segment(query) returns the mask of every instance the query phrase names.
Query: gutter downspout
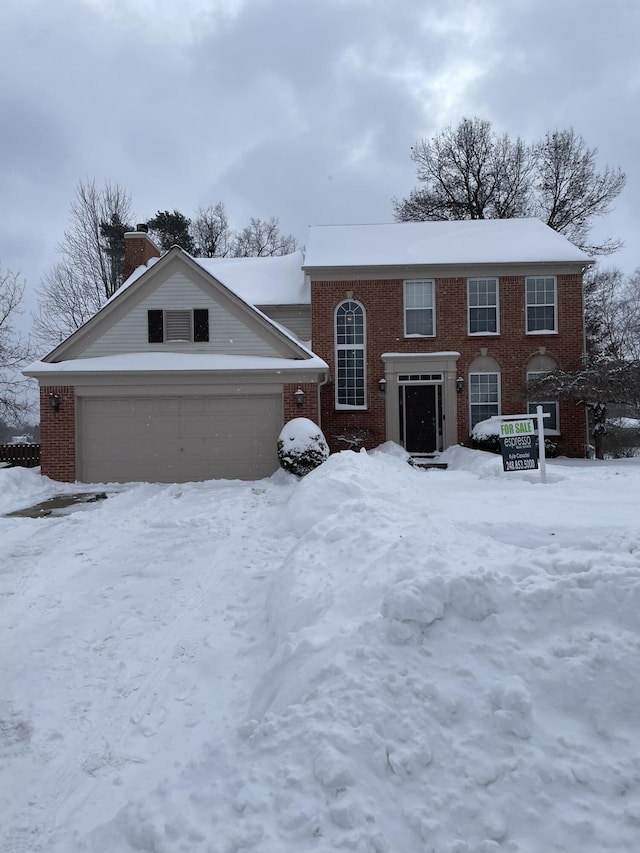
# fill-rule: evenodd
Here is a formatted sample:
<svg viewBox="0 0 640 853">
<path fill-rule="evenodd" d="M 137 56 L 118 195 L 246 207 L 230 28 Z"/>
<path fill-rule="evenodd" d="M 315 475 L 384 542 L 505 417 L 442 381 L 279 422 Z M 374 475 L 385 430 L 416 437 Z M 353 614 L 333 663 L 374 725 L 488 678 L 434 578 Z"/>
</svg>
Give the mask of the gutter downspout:
<svg viewBox="0 0 640 853">
<path fill-rule="evenodd" d="M 330 372 L 327 372 L 323 381 L 317 384 L 317 412 L 318 426 L 322 430 L 321 415 L 321 388 L 329 384 L 331 377 Z"/>
</svg>

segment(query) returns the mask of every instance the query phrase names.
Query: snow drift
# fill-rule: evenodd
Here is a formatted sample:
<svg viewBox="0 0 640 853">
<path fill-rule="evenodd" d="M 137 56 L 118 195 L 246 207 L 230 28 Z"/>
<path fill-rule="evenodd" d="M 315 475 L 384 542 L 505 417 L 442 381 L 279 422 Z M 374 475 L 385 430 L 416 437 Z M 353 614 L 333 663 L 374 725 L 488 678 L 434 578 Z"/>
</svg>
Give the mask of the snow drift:
<svg viewBox="0 0 640 853">
<path fill-rule="evenodd" d="M 385 851 L 455 853 L 636 850 L 640 834 L 640 655 L 640 466 L 634 460 L 600 463 L 551 462 L 546 486 L 531 473 L 502 475 L 499 458 L 458 448 L 448 451 L 449 471 L 415 471 L 391 445 L 375 453 L 340 452 L 301 480 L 281 472 L 260 483 L 210 483 L 174 486 L 131 485 L 89 512 L 51 520 L 2 519 L 2 636 L 4 767 L 7 795 L 0 816 L 7 850 L 231 853 L 237 851 Z M 36 474 L 0 471 L 8 486 L 5 509 L 40 492 Z"/>
</svg>

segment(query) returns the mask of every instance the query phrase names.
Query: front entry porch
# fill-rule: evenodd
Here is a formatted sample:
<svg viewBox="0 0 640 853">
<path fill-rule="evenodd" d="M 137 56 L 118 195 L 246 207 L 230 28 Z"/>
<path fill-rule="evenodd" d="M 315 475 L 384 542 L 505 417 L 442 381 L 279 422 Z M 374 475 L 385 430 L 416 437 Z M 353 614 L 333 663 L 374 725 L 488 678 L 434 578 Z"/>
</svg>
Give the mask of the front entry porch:
<svg viewBox="0 0 640 853">
<path fill-rule="evenodd" d="M 457 429 L 457 396 L 456 385 L 458 352 L 441 352 L 437 353 L 383 353 L 382 358 L 385 368 L 384 374 L 386 391 L 385 398 L 386 438 L 399 444 L 416 459 L 431 457 L 458 442 Z"/>
</svg>

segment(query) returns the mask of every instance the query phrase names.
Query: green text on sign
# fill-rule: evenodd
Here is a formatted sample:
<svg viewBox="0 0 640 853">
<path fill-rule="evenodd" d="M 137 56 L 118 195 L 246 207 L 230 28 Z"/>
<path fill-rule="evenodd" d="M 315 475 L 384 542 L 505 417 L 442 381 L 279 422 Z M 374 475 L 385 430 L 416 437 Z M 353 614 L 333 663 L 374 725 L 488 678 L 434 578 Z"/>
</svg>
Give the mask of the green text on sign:
<svg viewBox="0 0 640 853">
<path fill-rule="evenodd" d="M 535 432 L 532 419 L 528 419 L 521 421 L 514 421 L 502 422 L 500 425 L 500 437 L 504 437 L 527 434 L 532 434 Z"/>
</svg>

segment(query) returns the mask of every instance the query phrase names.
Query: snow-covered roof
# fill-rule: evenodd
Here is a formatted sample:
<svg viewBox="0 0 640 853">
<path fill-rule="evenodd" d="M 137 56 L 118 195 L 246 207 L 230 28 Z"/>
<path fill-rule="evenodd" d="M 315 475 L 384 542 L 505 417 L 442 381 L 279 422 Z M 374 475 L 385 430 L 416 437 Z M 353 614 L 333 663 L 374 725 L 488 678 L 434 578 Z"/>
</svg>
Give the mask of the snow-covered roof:
<svg viewBox="0 0 640 853">
<path fill-rule="evenodd" d="M 310 302 L 309 286 L 302 269 L 304 258 L 301 250 L 284 256 L 241 258 L 194 258 L 199 265 L 243 299 L 253 305 L 275 305 L 306 304 Z"/>
<path fill-rule="evenodd" d="M 310 288 L 302 268 L 304 259 L 303 251 L 298 251 L 282 256 L 238 258 L 191 258 L 207 272 L 245 301 L 252 305 L 304 305 L 310 303 Z M 161 259 L 153 257 L 146 266 L 140 265 L 106 303 L 106 305 L 115 300 L 146 272 Z"/>
<path fill-rule="evenodd" d="M 273 358 L 261 356 L 218 354 L 189 354 L 170 352 L 142 352 L 140 353 L 125 353 L 108 356 L 74 359 L 58 362 L 36 361 L 23 371 L 27 376 L 35 376 L 45 373 L 56 373 L 60 372 L 83 373 L 152 372 L 175 373 L 197 371 L 201 372 L 214 371 L 219 372 L 230 371 L 277 372 L 298 371 L 305 369 L 325 371 L 329 368 L 325 361 L 314 355 L 306 359 Z"/>
<path fill-rule="evenodd" d="M 379 224 L 310 226 L 304 268 L 333 267 L 476 264 L 563 262 L 589 263 L 592 259 L 561 235 L 537 219 L 524 219 L 445 221 Z"/>
</svg>

